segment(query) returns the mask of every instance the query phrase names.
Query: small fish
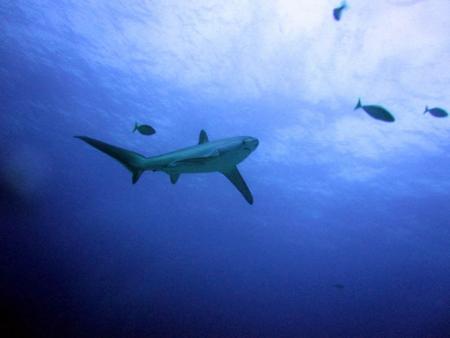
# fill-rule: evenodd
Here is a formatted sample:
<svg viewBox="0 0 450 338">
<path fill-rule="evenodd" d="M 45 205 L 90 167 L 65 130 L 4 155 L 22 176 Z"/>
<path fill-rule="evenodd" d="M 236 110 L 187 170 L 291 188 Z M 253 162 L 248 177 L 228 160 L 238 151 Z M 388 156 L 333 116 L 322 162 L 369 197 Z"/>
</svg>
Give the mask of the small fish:
<svg viewBox="0 0 450 338">
<path fill-rule="evenodd" d="M 340 6 L 334 9 L 333 12 L 333 16 L 336 21 L 339 21 L 341 18 L 343 10 L 348 8 L 348 7 L 345 1 L 343 1 Z"/>
<path fill-rule="evenodd" d="M 361 108 L 368 114 L 375 119 L 381 120 L 387 122 L 394 122 L 395 120 L 394 116 L 388 111 L 384 108 L 380 106 L 374 105 L 364 105 L 364 107 L 361 103 L 361 100 L 359 99 L 357 104 L 354 109 L 355 110 Z"/>
<path fill-rule="evenodd" d="M 344 289 L 344 285 L 340 284 L 334 284 L 333 287 L 337 289 Z"/>
<path fill-rule="evenodd" d="M 436 107 L 434 108 L 429 109 L 427 105 L 425 108 L 424 114 L 426 114 L 428 112 L 433 116 L 438 118 L 447 117 L 448 115 L 447 111 L 444 110 L 444 109 Z"/>
<path fill-rule="evenodd" d="M 143 135 L 152 135 L 156 133 L 155 129 L 149 125 L 143 124 L 140 125 L 136 122 L 134 127 L 133 132 L 136 132 L 136 130 Z"/>
</svg>

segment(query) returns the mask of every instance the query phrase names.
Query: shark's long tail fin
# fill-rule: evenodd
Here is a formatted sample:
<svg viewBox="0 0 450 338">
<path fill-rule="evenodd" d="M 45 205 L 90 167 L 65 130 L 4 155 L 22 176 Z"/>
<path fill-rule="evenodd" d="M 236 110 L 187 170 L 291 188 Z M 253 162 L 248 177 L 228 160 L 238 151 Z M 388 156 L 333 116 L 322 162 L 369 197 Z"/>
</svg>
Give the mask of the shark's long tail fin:
<svg viewBox="0 0 450 338">
<path fill-rule="evenodd" d="M 136 130 L 138 129 L 138 124 L 136 121 L 134 127 L 132 131 L 133 133 L 137 131 Z"/>
<path fill-rule="evenodd" d="M 429 110 L 428 105 L 427 107 L 426 105 L 425 110 L 423 114 L 426 114 Z"/>
<path fill-rule="evenodd" d="M 355 110 L 356 110 L 362 107 L 361 99 L 359 97 L 357 104 L 354 109 Z"/>
<path fill-rule="evenodd" d="M 135 184 L 145 169 L 144 165 L 145 157 L 135 152 L 114 146 L 92 138 L 84 136 L 74 136 L 80 139 L 97 149 L 112 157 L 118 161 L 128 169 L 132 174 L 132 183 Z"/>
</svg>

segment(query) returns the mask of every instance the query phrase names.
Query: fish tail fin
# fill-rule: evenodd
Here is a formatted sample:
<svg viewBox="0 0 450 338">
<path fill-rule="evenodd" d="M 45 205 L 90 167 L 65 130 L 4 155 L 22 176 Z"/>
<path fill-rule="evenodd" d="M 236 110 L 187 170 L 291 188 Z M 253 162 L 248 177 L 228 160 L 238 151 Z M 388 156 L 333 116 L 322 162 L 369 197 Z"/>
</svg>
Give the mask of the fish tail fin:
<svg viewBox="0 0 450 338">
<path fill-rule="evenodd" d="M 137 131 L 136 130 L 138 129 L 138 123 L 136 122 L 135 121 L 134 128 L 132 131 L 133 133 Z"/>
<path fill-rule="evenodd" d="M 127 168 L 132 174 L 132 183 L 135 184 L 146 169 L 145 164 L 147 158 L 135 152 L 114 146 L 92 138 L 84 136 L 76 136 L 74 137 L 80 139 L 98 150 L 110 156 L 115 159 Z"/>
<path fill-rule="evenodd" d="M 428 105 L 427 107 L 426 105 L 425 110 L 423 114 L 426 114 L 429 110 Z"/>
<path fill-rule="evenodd" d="M 355 110 L 356 110 L 362 107 L 361 99 L 359 97 L 357 104 L 354 109 Z"/>
</svg>

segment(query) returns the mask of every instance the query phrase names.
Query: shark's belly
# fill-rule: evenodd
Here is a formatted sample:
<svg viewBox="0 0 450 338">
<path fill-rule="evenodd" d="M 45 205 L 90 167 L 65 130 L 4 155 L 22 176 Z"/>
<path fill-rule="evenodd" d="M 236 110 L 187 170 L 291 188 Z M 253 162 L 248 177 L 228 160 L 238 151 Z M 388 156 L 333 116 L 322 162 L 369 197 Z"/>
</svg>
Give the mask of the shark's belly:
<svg viewBox="0 0 450 338">
<path fill-rule="evenodd" d="M 172 168 L 168 168 L 164 170 L 166 172 L 170 174 L 174 174 L 191 173 L 202 173 L 215 172 L 219 170 L 207 167 L 199 167 L 183 166 L 179 166 L 181 167 Z"/>
<path fill-rule="evenodd" d="M 200 160 L 190 160 L 182 161 L 171 166 L 168 166 L 162 170 L 170 174 L 195 173 L 221 172 L 227 171 L 236 165 L 235 161 L 231 161 L 226 158 L 214 158 L 216 159 Z"/>
</svg>

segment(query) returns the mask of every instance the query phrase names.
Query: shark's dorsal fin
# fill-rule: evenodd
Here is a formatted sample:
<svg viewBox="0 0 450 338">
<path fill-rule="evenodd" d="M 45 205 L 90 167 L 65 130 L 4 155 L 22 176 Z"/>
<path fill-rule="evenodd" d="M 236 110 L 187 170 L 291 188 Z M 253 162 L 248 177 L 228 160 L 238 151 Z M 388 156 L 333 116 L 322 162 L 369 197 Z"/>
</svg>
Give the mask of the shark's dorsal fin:
<svg viewBox="0 0 450 338">
<path fill-rule="evenodd" d="M 226 172 L 222 172 L 230 181 L 241 193 L 246 200 L 249 204 L 253 204 L 253 198 L 252 194 L 243 178 L 237 168 L 238 167 L 235 167 L 230 170 Z"/>
<path fill-rule="evenodd" d="M 205 130 L 202 129 L 200 132 L 199 137 L 199 144 L 207 143 L 209 141 L 208 136 Z"/>
<path fill-rule="evenodd" d="M 180 174 L 178 173 L 174 173 L 170 174 L 170 180 L 172 184 L 174 184 L 178 181 Z"/>
</svg>

